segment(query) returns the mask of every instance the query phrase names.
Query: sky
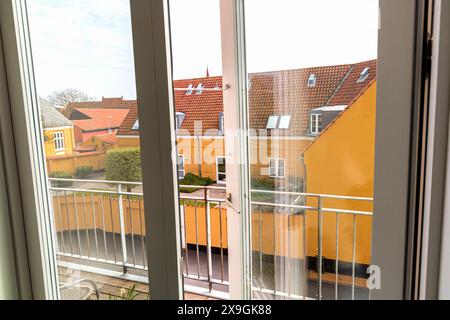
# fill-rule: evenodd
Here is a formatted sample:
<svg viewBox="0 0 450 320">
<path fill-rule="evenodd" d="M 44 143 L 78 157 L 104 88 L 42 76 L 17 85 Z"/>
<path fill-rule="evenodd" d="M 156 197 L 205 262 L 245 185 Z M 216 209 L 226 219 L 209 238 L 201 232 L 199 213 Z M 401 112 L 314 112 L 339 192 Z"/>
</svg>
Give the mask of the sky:
<svg viewBox="0 0 450 320">
<path fill-rule="evenodd" d="M 38 93 L 45 97 L 57 90 L 76 88 L 94 97 L 121 97 L 132 99 L 136 98 L 131 24 L 129 0 L 28 0 L 28 5 L 33 55 Z M 269 71 L 359 62 L 377 57 L 378 11 L 378 0 L 246 0 L 245 10 L 246 14 L 247 67 L 249 72 Z M 221 75 L 222 59 L 219 0 L 170 0 L 170 9 L 173 69 L 174 79 L 204 77 L 208 68 L 211 76 Z"/>
</svg>

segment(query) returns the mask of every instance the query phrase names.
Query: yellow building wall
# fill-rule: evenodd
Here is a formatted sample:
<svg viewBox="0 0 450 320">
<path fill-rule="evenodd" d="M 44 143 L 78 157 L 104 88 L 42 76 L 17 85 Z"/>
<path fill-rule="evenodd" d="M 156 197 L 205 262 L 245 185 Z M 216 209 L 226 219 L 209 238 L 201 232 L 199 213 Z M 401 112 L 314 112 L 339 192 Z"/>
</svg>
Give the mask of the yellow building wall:
<svg viewBox="0 0 450 320">
<path fill-rule="evenodd" d="M 72 127 L 69 127 L 61 129 L 44 129 L 43 133 L 44 137 L 44 141 L 45 153 L 46 157 L 49 157 L 61 155 L 68 155 L 73 154 L 74 144 L 74 135 Z M 64 134 L 65 150 L 56 153 L 53 135 L 55 132 L 63 132 Z"/>
<path fill-rule="evenodd" d="M 193 137 L 190 138 L 186 137 L 177 138 L 178 151 L 178 155 L 183 155 L 184 157 L 185 164 L 184 168 L 186 173 L 191 173 L 216 180 L 217 178 L 216 157 L 221 156 L 221 157 L 225 156 L 225 142 L 223 137 L 203 137 L 200 139 Z M 140 143 L 139 138 L 131 137 L 122 137 L 118 136 L 118 142 L 119 148 L 139 147 Z"/>
<path fill-rule="evenodd" d="M 285 177 L 303 177 L 304 173 L 303 165 L 300 158 L 305 150 L 313 141 L 313 140 L 306 137 L 287 137 L 269 138 L 250 138 L 250 162 L 251 178 L 267 178 L 269 175 L 269 167 L 271 158 L 285 159 Z"/>
<path fill-rule="evenodd" d="M 106 152 L 91 152 L 89 153 L 79 154 L 75 154 L 67 156 L 53 157 L 47 158 L 47 167 L 48 175 L 52 175 L 56 172 L 64 172 L 73 175 L 75 174 L 77 168 L 86 166 L 88 167 L 92 167 L 94 171 L 100 171 L 104 170 L 105 166 Z"/>
<path fill-rule="evenodd" d="M 95 147 L 95 151 L 106 151 L 110 149 L 113 149 L 117 147 L 117 145 L 112 145 L 103 141 L 99 139 L 95 136 L 92 137 L 81 144 L 80 145 L 80 146 L 85 147 Z"/>
<path fill-rule="evenodd" d="M 118 147 L 121 148 L 131 148 L 140 147 L 140 141 L 139 137 L 130 137 L 118 136 Z"/>
<path fill-rule="evenodd" d="M 306 168 L 306 189 L 307 193 L 336 195 L 373 198 L 375 129 L 376 111 L 376 83 L 373 83 L 347 110 L 330 125 L 304 153 Z M 364 217 L 358 216 L 356 220 L 357 233 L 356 240 L 356 259 L 358 263 L 371 264 L 372 217 Z M 341 215 L 339 231 L 339 260 L 352 261 L 353 247 L 353 217 L 349 215 Z M 330 259 L 336 259 L 336 213 L 324 213 L 323 228 L 323 242 L 324 257 Z M 373 211 L 373 206 L 372 202 L 324 199 L 323 207 L 352 210 Z M 313 225 L 308 225 L 307 240 L 312 245 L 308 245 L 308 255 L 316 255 L 318 233 L 316 212 L 308 212 L 307 219 Z M 308 199 L 307 204 L 317 205 L 317 199 Z"/>
</svg>

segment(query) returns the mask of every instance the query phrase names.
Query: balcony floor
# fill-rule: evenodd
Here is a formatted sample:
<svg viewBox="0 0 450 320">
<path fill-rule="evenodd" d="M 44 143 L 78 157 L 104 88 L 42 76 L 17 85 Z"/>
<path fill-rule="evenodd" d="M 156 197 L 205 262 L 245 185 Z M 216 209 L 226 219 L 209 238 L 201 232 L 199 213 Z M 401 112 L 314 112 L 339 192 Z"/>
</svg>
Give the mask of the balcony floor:
<svg viewBox="0 0 450 320">
<path fill-rule="evenodd" d="M 120 297 L 121 290 L 130 288 L 136 283 L 136 292 L 137 296 L 135 300 L 148 300 L 148 285 L 144 284 L 102 275 L 71 269 L 63 267 L 59 267 L 58 270 L 60 283 L 69 283 L 81 279 L 88 279 L 94 281 L 97 285 L 100 292 L 100 300 L 113 300 L 116 298 Z M 185 293 L 185 300 L 215 300 L 215 299 L 188 293 Z M 88 300 L 96 300 L 95 293 Z"/>
</svg>

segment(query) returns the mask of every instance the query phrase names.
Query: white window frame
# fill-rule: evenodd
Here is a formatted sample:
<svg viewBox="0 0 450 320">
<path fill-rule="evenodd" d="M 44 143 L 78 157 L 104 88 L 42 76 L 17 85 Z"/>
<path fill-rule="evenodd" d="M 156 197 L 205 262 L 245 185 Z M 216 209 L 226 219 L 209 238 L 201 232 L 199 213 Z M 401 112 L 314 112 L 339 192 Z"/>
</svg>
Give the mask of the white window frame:
<svg viewBox="0 0 450 320">
<path fill-rule="evenodd" d="M 288 130 L 290 127 L 291 122 L 292 118 L 292 116 L 288 115 L 281 115 L 278 122 L 278 129 Z"/>
<path fill-rule="evenodd" d="M 310 128 L 311 134 L 319 135 L 322 130 L 321 125 L 322 115 L 320 114 L 311 114 L 310 117 Z"/>
<path fill-rule="evenodd" d="M 185 156 L 181 154 L 179 154 L 177 160 L 177 176 L 179 180 L 180 180 L 184 179 L 186 171 L 185 168 Z M 183 172 L 182 177 L 180 177 L 180 173 Z M 182 166 L 180 166 L 180 159 L 182 159 L 181 162 Z"/>
<path fill-rule="evenodd" d="M 375 207 L 373 239 L 373 263 L 384 270 L 381 279 L 381 290 L 372 290 L 372 299 L 403 299 L 408 288 L 405 273 L 408 267 L 405 246 L 410 203 L 410 171 L 407 167 L 411 154 L 409 139 L 412 127 L 415 85 L 415 72 L 422 67 L 417 65 L 415 49 L 423 47 L 416 34 L 423 1 L 397 0 L 381 0 L 378 82 L 378 94 L 375 177 Z M 148 251 L 147 257 L 159 257 L 151 260 L 150 280 L 151 299 L 178 299 L 182 297 L 181 284 L 178 198 L 175 194 L 176 182 L 176 165 L 173 159 L 175 147 L 173 100 L 170 67 L 170 39 L 167 0 L 144 1 L 131 0 L 137 85 L 139 102 L 149 108 L 140 108 L 142 138 L 156 150 L 143 151 L 144 179 L 146 186 L 145 201 L 153 204 L 145 209 L 146 219 Z M 2 142 L 14 132 L 14 148 L 8 148 L 17 159 L 17 184 L 10 176 L 8 189 L 9 193 L 16 191 L 17 198 L 9 197 L 10 202 L 19 214 L 11 215 L 14 230 L 17 270 L 22 282 L 20 296 L 38 299 L 58 298 L 57 274 L 54 248 L 47 246 L 52 242 L 50 200 L 47 193 L 46 169 L 37 102 L 29 51 L 30 45 L 24 17 L 25 2 L 21 0 L 0 0 L 0 22 L 6 70 L 0 77 L 7 75 L 8 93 L 0 91 L 0 101 L 7 101 L 9 108 L 2 104 L 2 124 L 5 118 L 11 119 L 10 133 L 2 126 Z M 235 129 L 248 126 L 246 100 L 243 96 L 247 86 L 243 0 L 221 0 L 223 66 L 224 83 L 230 83 L 232 89 L 223 95 L 227 105 L 225 114 L 226 128 Z M 229 210 L 228 221 L 229 232 L 230 296 L 234 299 L 251 298 L 251 272 L 248 248 L 242 248 L 249 236 L 248 202 L 244 199 L 249 187 L 247 167 L 229 162 L 227 191 L 232 195 L 231 200 L 234 206 Z M 231 156 L 247 163 L 248 139 L 243 135 L 236 138 L 242 144 L 226 150 Z M 11 156 L 6 154 L 6 171 L 14 166 Z"/>
<path fill-rule="evenodd" d="M 314 88 L 316 86 L 317 80 L 317 76 L 314 74 L 310 74 L 310 75 L 307 82 L 308 82 L 307 84 L 308 88 Z"/>
<path fill-rule="evenodd" d="M 0 86 L 1 130 L 1 147 L 13 152 L 6 157 L 5 167 L 11 169 L 17 168 L 8 175 L 8 191 L 15 193 L 10 196 L 12 219 L 15 256 L 9 258 L 16 263 L 17 287 L 21 299 L 59 299 L 59 285 L 55 246 L 56 240 L 52 225 L 52 201 L 49 197 L 42 128 L 31 57 L 31 45 L 25 0 L 0 0 L 0 28 L 2 32 L 0 56 L 5 55 L 0 67 L 0 80 L 6 79 L 7 86 Z M 179 260 L 181 256 L 179 211 L 176 174 L 177 170 L 173 150 L 176 150 L 175 121 L 171 68 L 169 63 L 170 47 L 168 4 L 166 0 L 145 1 L 130 0 L 132 21 L 137 93 L 140 104 L 149 107 L 139 109 L 141 124 L 140 136 L 143 164 L 143 180 L 146 190 L 143 201 L 153 204 L 145 210 L 147 258 L 158 256 L 158 259 L 152 259 L 149 275 L 150 295 L 152 299 L 183 299 L 182 277 Z M 11 120 L 10 131 L 6 136 L 4 130 L 8 127 L 7 118 Z M 13 179 L 12 173 L 18 174 L 18 179 Z M 14 279 L 14 275 L 9 273 L 8 278 Z"/>
<path fill-rule="evenodd" d="M 266 129 L 273 130 L 278 128 L 278 124 L 280 119 L 280 116 L 276 115 L 271 115 L 270 117 L 269 115 L 267 122 Z"/>
<path fill-rule="evenodd" d="M 59 132 L 54 132 L 53 135 L 55 150 L 56 152 L 60 152 L 65 150 L 66 149 L 65 140 L 65 136 L 64 132 L 58 131 Z"/>
<path fill-rule="evenodd" d="M 219 169 L 219 161 L 220 159 L 224 159 L 225 161 L 225 166 L 226 164 L 226 157 L 224 156 L 216 156 L 216 179 L 217 183 L 221 184 L 225 184 L 226 182 L 226 172 L 220 172 Z M 225 175 L 225 180 L 221 180 L 220 177 L 220 175 Z"/>
<path fill-rule="evenodd" d="M 373 226 L 373 264 L 378 266 L 384 271 L 381 278 L 381 290 L 372 290 L 371 299 L 402 299 L 406 297 L 405 289 L 409 284 L 404 277 L 408 272 L 405 257 L 407 253 L 405 246 L 408 242 L 407 229 L 410 204 L 410 174 L 409 170 L 411 151 L 412 114 L 419 109 L 413 94 L 418 71 L 422 69 L 422 65 L 417 64 L 416 57 L 420 57 L 423 42 L 419 41 L 425 32 L 417 27 L 423 13 L 424 0 L 413 1 L 407 0 L 380 0 L 380 15 L 378 79 L 376 149 L 374 201 L 375 210 Z M 222 26 L 223 82 L 231 84 L 232 89 L 224 95 L 226 123 L 227 129 L 248 128 L 247 100 L 245 98 L 247 85 L 244 0 L 221 0 L 221 9 L 222 21 L 229 22 Z M 249 246 L 251 242 L 251 222 L 248 218 L 249 202 L 245 201 L 249 192 L 248 168 L 229 163 L 227 191 L 231 196 L 234 207 L 244 214 L 240 215 L 235 209 L 231 210 L 228 226 L 230 251 L 235 253 L 229 257 L 230 273 L 230 299 L 252 298 L 252 261 Z M 227 151 L 242 162 L 248 154 L 249 144 L 248 139 L 237 137 L 240 146 L 235 145 Z M 398 106 L 393 113 L 392 104 Z M 239 279 L 242 281 L 240 285 L 235 282 Z M 392 73 L 394 69 L 403 72 Z M 242 241 L 234 241 L 235 236 Z M 235 25 L 229 21 L 236 21 Z M 398 56 L 398 52 L 405 53 Z"/>
<path fill-rule="evenodd" d="M 282 158 L 270 158 L 269 161 L 269 177 L 272 178 L 281 179 L 286 177 L 286 159 Z M 280 175 L 280 169 L 284 170 L 283 171 L 283 175 Z M 275 174 L 272 174 L 273 169 L 275 172 Z M 283 165 L 281 166 L 280 164 L 282 163 Z M 271 164 L 274 163 L 274 165 Z"/>
</svg>

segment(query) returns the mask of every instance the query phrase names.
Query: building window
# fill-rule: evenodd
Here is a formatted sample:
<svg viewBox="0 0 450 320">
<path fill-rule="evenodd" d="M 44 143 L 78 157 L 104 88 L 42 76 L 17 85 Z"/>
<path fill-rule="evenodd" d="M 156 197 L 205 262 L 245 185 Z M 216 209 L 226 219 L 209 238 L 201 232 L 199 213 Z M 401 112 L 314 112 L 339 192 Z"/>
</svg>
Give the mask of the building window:
<svg viewBox="0 0 450 320">
<path fill-rule="evenodd" d="M 56 132 L 53 134 L 55 149 L 56 151 L 60 151 L 65 150 L 64 132 Z"/>
<path fill-rule="evenodd" d="M 266 128 L 269 129 L 276 129 L 278 125 L 279 116 L 270 116 L 268 119 L 267 125 Z"/>
<path fill-rule="evenodd" d="M 357 83 L 362 83 L 366 81 L 370 74 L 370 68 L 368 67 L 364 69 L 360 75 L 360 76 L 357 81 Z"/>
<path fill-rule="evenodd" d="M 217 182 L 220 183 L 225 183 L 226 181 L 226 158 L 224 157 L 218 157 L 216 158 L 217 170 Z"/>
<path fill-rule="evenodd" d="M 132 130 L 139 130 L 139 120 L 136 120 L 135 124 L 133 125 Z"/>
<path fill-rule="evenodd" d="M 283 159 L 278 159 L 272 158 L 274 159 L 270 159 L 269 176 L 273 178 L 284 178 L 285 176 L 285 160 Z"/>
<path fill-rule="evenodd" d="M 203 84 L 199 84 L 197 87 L 196 92 L 197 95 L 199 95 L 203 93 L 203 88 L 204 90 Z"/>
<path fill-rule="evenodd" d="M 178 112 L 176 114 L 176 128 L 177 130 L 181 129 L 182 125 L 186 115 L 184 113 Z"/>
<path fill-rule="evenodd" d="M 312 88 L 316 86 L 316 82 L 317 78 L 315 74 L 311 74 L 308 79 L 308 88 Z"/>
<path fill-rule="evenodd" d="M 191 84 L 190 83 L 186 92 L 186 95 L 192 95 L 193 91 L 193 85 Z"/>
<path fill-rule="evenodd" d="M 320 114 L 312 114 L 311 117 L 311 126 L 310 128 L 311 134 L 318 134 L 321 132 L 322 128 L 322 115 Z"/>
<path fill-rule="evenodd" d="M 221 112 L 219 114 L 219 129 L 220 133 L 224 134 L 224 114 L 225 113 Z"/>
<path fill-rule="evenodd" d="M 290 128 L 291 116 L 281 116 L 279 121 L 278 128 L 281 129 L 288 129 Z"/>
<path fill-rule="evenodd" d="M 178 179 L 180 180 L 184 179 L 185 175 L 185 170 L 184 165 L 185 167 L 185 162 L 184 155 L 178 155 L 177 167 L 178 175 Z"/>
</svg>

